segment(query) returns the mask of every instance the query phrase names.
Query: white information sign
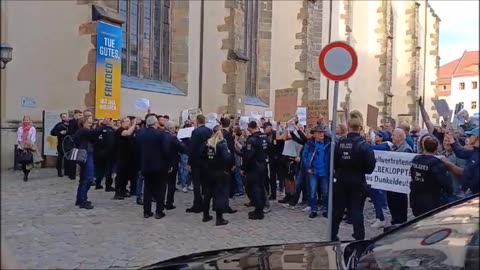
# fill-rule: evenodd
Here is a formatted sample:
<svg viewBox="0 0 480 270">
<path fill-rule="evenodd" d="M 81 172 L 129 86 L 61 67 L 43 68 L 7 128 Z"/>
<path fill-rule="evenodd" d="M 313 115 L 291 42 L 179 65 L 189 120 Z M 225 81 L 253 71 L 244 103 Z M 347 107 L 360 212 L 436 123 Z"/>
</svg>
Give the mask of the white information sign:
<svg viewBox="0 0 480 270">
<path fill-rule="evenodd" d="M 43 126 L 44 124 L 43 149 L 43 155 L 48 156 L 57 156 L 57 137 L 53 136 L 50 135 L 51 130 L 53 129 L 58 122 L 60 122 L 60 116 L 61 112 L 45 111 L 44 112 L 44 121 Z"/>
</svg>

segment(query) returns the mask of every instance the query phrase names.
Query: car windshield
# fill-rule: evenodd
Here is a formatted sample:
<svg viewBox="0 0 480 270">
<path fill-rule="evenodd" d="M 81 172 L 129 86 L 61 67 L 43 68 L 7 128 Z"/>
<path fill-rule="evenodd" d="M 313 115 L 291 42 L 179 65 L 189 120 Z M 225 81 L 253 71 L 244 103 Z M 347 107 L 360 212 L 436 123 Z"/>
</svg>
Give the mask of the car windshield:
<svg viewBox="0 0 480 270">
<path fill-rule="evenodd" d="M 479 198 L 477 197 L 458 205 L 449 208 L 399 229 L 380 238 L 367 249 L 368 254 L 362 257 L 357 265 L 359 269 L 474 269 L 478 269 L 479 229 Z"/>
</svg>

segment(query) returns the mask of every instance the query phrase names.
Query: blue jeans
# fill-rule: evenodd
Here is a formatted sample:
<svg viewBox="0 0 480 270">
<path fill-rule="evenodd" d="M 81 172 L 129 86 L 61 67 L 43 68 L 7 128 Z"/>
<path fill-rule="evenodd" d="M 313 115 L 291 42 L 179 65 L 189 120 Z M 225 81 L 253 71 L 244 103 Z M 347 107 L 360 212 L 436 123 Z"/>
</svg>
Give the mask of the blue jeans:
<svg viewBox="0 0 480 270">
<path fill-rule="evenodd" d="M 317 195 L 316 197 L 317 189 L 318 184 L 320 187 L 322 199 L 322 205 L 323 211 L 327 211 L 328 209 L 328 196 L 329 188 L 328 190 L 329 182 L 329 178 L 326 176 L 320 176 L 313 175 L 309 176 L 309 205 L 311 208 L 311 212 L 317 212 Z"/>
<path fill-rule="evenodd" d="M 144 178 L 142 174 L 140 173 L 139 172 L 137 177 L 136 184 L 136 193 L 137 199 L 142 199 L 143 197 L 143 190 Z"/>
<path fill-rule="evenodd" d="M 87 154 L 86 171 L 86 177 L 90 184 L 94 182 L 94 164 L 93 151 L 92 153 L 88 152 Z"/>
<path fill-rule="evenodd" d="M 368 192 L 369 190 L 369 195 L 372 200 L 375 210 L 376 218 L 382 221 L 384 221 L 385 220 L 383 212 L 383 208 L 387 205 L 386 195 L 385 191 L 372 188 L 369 185 Z"/>
<path fill-rule="evenodd" d="M 85 164 L 80 164 L 80 177 L 79 184 L 77 190 L 77 194 L 76 199 L 80 206 L 81 205 L 85 204 L 87 200 L 88 199 L 87 194 L 90 188 L 91 183 L 93 183 L 93 177 L 89 179 L 89 164 L 91 164 L 91 168 L 93 168 L 93 153 L 87 153 L 87 160 Z"/>
<path fill-rule="evenodd" d="M 240 168 L 236 167 L 234 171 L 235 185 L 235 193 L 238 194 L 244 194 L 244 187 L 243 182 L 244 184 L 244 177 L 241 175 L 240 170 L 241 172 Z"/>
<path fill-rule="evenodd" d="M 302 201 L 305 201 L 308 196 L 309 198 L 309 192 L 308 194 L 309 186 L 308 184 L 307 186 L 307 175 L 303 167 L 304 166 L 298 166 L 295 177 L 295 195 L 292 200 L 291 205 L 296 205 L 299 200 L 301 192 L 302 194 Z"/>
<path fill-rule="evenodd" d="M 187 167 L 188 159 L 188 155 L 182 154 L 180 159 L 178 173 L 180 185 L 181 183 L 182 187 L 185 187 L 191 185 L 192 179 L 192 177 L 190 173 L 188 172 Z"/>
</svg>

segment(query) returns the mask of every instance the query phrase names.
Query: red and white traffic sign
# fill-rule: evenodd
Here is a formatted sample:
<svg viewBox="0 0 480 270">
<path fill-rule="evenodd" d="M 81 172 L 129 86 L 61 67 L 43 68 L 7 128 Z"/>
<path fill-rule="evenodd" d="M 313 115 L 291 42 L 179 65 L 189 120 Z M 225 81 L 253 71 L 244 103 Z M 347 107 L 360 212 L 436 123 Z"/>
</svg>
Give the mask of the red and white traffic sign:
<svg viewBox="0 0 480 270">
<path fill-rule="evenodd" d="M 351 46 L 344 42 L 338 41 L 329 44 L 324 47 L 321 52 L 319 58 L 319 64 L 320 70 L 324 76 L 331 80 L 336 81 L 341 81 L 345 80 L 349 78 L 355 73 L 358 63 L 358 59 L 355 50 Z"/>
</svg>

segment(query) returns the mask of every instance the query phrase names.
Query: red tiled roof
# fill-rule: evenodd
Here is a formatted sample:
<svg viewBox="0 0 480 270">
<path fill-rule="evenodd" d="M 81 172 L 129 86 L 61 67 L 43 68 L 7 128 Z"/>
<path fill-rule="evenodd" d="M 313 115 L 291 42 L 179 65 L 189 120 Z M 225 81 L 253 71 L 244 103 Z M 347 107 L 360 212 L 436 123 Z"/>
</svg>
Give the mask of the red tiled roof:
<svg viewBox="0 0 480 270">
<path fill-rule="evenodd" d="M 475 51 L 469 52 L 465 51 L 461 58 L 455 60 L 444 65 L 439 68 L 437 83 L 444 84 L 453 77 L 472 76 L 479 75 L 480 59 L 479 51 Z"/>
<path fill-rule="evenodd" d="M 465 52 L 454 74 L 453 73 L 453 77 L 472 76 L 479 75 L 479 68 L 480 62 L 479 55 L 480 57 L 479 51 L 474 51 L 470 52 Z"/>
</svg>

